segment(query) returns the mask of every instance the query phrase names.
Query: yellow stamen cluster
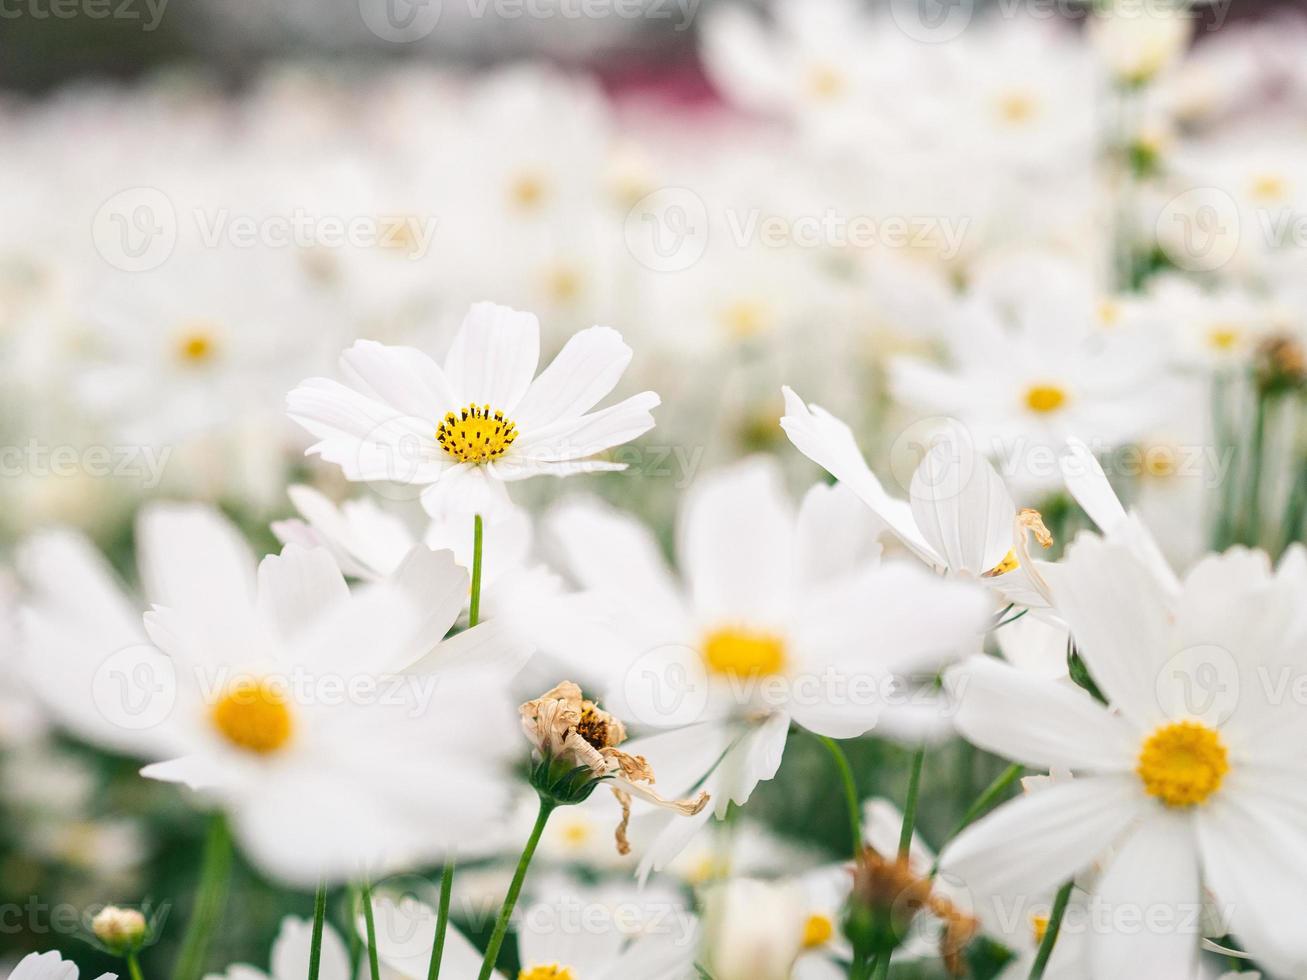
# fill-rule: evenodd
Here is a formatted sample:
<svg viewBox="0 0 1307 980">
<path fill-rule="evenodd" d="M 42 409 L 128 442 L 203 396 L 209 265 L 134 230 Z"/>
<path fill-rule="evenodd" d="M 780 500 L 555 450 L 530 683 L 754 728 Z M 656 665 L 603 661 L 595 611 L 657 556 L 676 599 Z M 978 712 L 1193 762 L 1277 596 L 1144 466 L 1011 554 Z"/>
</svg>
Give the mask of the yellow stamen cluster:
<svg viewBox="0 0 1307 980">
<path fill-rule="evenodd" d="M 188 327 L 178 335 L 175 349 L 177 358 L 186 365 L 197 366 L 211 361 L 217 355 L 217 344 L 215 338 L 215 331 L 206 325 L 201 324 Z"/>
<path fill-rule="evenodd" d="M 1050 920 L 1049 915 L 1032 914 L 1030 918 L 1030 922 L 1035 943 L 1037 945 L 1042 943 L 1046 935 Z"/>
<path fill-rule="evenodd" d="M 1036 113 L 1038 104 L 1034 97 L 1024 92 L 1010 92 L 999 98 L 997 103 L 998 113 L 1000 117 L 1004 122 L 1012 124 L 1019 124 L 1029 121 Z"/>
<path fill-rule="evenodd" d="M 1185 720 L 1162 725 L 1146 739 L 1140 753 L 1136 770 L 1149 794 L 1171 807 L 1185 807 L 1203 803 L 1221 787 L 1224 776 L 1230 769 L 1227 751 L 1218 731 L 1196 720 Z"/>
<path fill-rule="evenodd" d="M 1031 411 L 1042 414 L 1054 412 L 1063 406 L 1067 397 L 1065 390 L 1058 386 L 1050 384 L 1040 384 L 1029 387 L 1025 395 L 1025 404 Z"/>
<path fill-rule="evenodd" d="M 538 176 L 527 172 L 516 177 L 510 184 L 509 195 L 511 204 L 517 209 L 523 211 L 531 211 L 537 209 L 543 202 L 547 193 L 546 183 Z"/>
<path fill-rule="evenodd" d="M 825 945 L 834 936 L 834 927 L 830 918 L 822 914 L 812 914 L 807 919 L 804 926 L 802 943 L 804 948 L 811 949 Z"/>
<path fill-rule="evenodd" d="M 771 634 L 743 628 L 726 628 L 709 633 L 703 643 L 702 655 L 706 666 L 713 673 L 740 678 L 754 678 L 773 675 L 781 671 L 785 663 L 785 646 L 783 640 Z"/>
<path fill-rule="evenodd" d="M 741 341 L 757 336 L 765 330 L 770 320 L 766 304 L 753 300 L 743 299 L 726 306 L 721 313 L 721 320 L 730 336 Z"/>
<path fill-rule="evenodd" d="M 1019 561 L 1014 550 L 1009 550 L 1002 560 L 989 570 L 983 574 L 983 577 L 990 578 L 1001 576 L 1019 568 Z"/>
<path fill-rule="evenodd" d="M 234 684 L 212 708 L 210 718 L 216 729 L 233 745 L 255 754 L 266 755 L 281 749 L 290 739 L 293 729 L 291 710 L 284 693 L 264 680 L 245 680 Z"/>
<path fill-rule="evenodd" d="M 518 980 L 576 980 L 575 974 L 569 967 L 553 964 L 549 965 L 538 965 L 519 971 Z"/>
<path fill-rule="evenodd" d="M 1271 202 L 1282 200 L 1287 196 L 1287 182 L 1281 175 L 1273 173 L 1260 174 L 1252 180 L 1250 188 L 1251 196 L 1260 201 Z"/>
<path fill-rule="evenodd" d="M 437 442 L 445 452 L 461 462 L 477 463 L 490 461 L 502 457 L 518 436 L 515 423 L 505 417 L 501 410 L 493 410 L 489 404 L 483 406 L 469 405 L 461 409 L 459 413 L 449 412 L 439 425 L 436 435 Z"/>
<path fill-rule="evenodd" d="M 845 79 L 839 71 L 827 65 L 816 65 L 808 72 L 807 85 L 809 91 L 813 96 L 823 99 L 832 98 L 842 93 L 845 87 Z"/>
<path fill-rule="evenodd" d="M 1208 330 L 1206 339 L 1210 347 L 1220 352 L 1229 352 L 1235 349 L 1239 343 L 1242 331 L 1236 326 L 1229 324 L 1218 324 Z"/>
</svg>

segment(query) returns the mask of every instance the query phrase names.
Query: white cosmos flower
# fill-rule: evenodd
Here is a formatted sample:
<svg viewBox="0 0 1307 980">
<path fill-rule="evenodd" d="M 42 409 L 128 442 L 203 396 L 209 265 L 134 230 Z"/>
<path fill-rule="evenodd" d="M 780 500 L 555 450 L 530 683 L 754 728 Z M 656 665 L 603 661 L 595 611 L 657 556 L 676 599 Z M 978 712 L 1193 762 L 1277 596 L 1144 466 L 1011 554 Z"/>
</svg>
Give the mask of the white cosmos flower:
<svg viewBox="0 0 1307 980">
<path fill-rule="evenodd" d="M 20 960 L 9 975 L 8 980 L 78 980 L 79 970 L 75 963 L 63 960 L 58 952 L 51 951 L 44 953 L 30 953 Z M 116 980 L 117 974 L 104 973 L 97 980 Z"/>
<path fill-rule="evenodd" d="M 1077 775 L 1007 804 L 968 829 L 944 851 L 942 866 L 983 897 L 1043 895 L 1111 851 L 1089 903 L 1100 915 L 1087 940 L 1090 974 L 1096 980 L 1127 976 L 1193 976 L 1197 962 L 1205 891 L 1230 932 L 1257 960 L 1289 977 L 1307 970 L 1307 945 L 1296 923 L 1299 886 L 1307 872 L 1307 772 L 1299 748 L 1307 731 L 1307 712 L 1275 688 L 1275 678 L 1298 676 L 1306 664 L 1307 626 L 1300 597 L 1307 586 L 1307 556 L 1295 547 L 1274 573 L 1263 554 L 1239 550 L 1208 557 L 1191 570 L 1175 593 L 1169 593 L 1127 545 L 1083 534 L 1064 562 L 1045 570 L 1056 606 L 1073 631 L 1078 649 L 1110 709 L 1083 693 L 980 657 L 948 672 L 945 682 L 959 695 L 957 726 L 973 743 L 1040 769 L 1069 767 Z M 1166 926 L 1142 931 L 1122 927 L 1123 916 L 1141 913 Z"/>
<path fill-rule="evenodd" d="M 789 980 L 803 946 L 807 904 L 805 892 L 796 882 L 774 883 L 754 879 L 736 878 L 712 886 L 704 895 L 705 964 L 715 980 Z"/>
<path fill-rule="evenodd" d="M 369 866 L 428 857 L 476 840 L 502 811 L 509 786 L 498 770 L 516 751 L 513 717 L 505 687 L 531 647 L 492 622 L 443 640 L 467 597 L 468 579 L 449 554 L 416 547 L 391 580 L 351 592 L 328 550 L 292 545 L 259 563 L 227 520 L 204 508 L 160 504 L 144 511 L 137 532 L 143 590 L 155 603 L 144 619 L 151 647 L 133 623 L 132 603 L 117 590 L 100 562 L 62 537 L 34 539 L 25 557 L 35 587 L 25 621 L 27 652 L 40 693 L 62 719 L 94 741 L 164 761 L 146 768 L 145 775 L 202 788 L 229 811 L 240 842 L 263 869 L 297 884 L 350 876 Z"/>
<path fill-rule="evenodd" d="M 586 588 L 611 601 L 624 650 L 615 651 L 605 704 L 629 722 L 678 730 L 634 741 L 628 751 L 646 756 L 658 771 L 659 785 L 681 796 L 703 787 L 714 800 L 717 816 L 723 816 L 730 800 L 743 804 L 758 781 L 775 775 L 792 721 L 817 733 L 840 738 L 859 736 L 876 725 L 905 673 L 936 668 L 979 640 L 991 603 L 986 593 L 968 583 L 943 581 L 905 562 L 881 566 L 873 518 L 847 490 L 820 485 L 810 489 L 797 509 L 785 492 L 776 463 L 759 457 L 702 477 L 683 498 L 676 541 L 683 580 L 673 577 L 650 530 L 635 520 L 591 501 L 564 503 L 550 518 L 552 533 L 567 556 L 570 571 Z M 655 815 L 639 873 L 665 867 L 708 818 L 707 812 L 671 821 Z"/>
<path fill-rule="evenodd" d="M 682 907 L 668 917 L 662 892 L 646 894 L 629 889 L 621 893 L 572 885 L 540 894 L 535 902 L 521 909 L 516 919 L 519 961 L 522 965 L 517 980 L 693 980 L 699 933 L 697 920 Z M 384 967 L 403 980 L 426 980 L 437 918 L 430 907 L 410 897 L 395 902 L 387 897 L 373 898 L 377 953 Z M 465 980 L 478 974 L 483 954 L 453 926 L 447 932 L 439 978 Z M 494 971 L 495 980 L 504 980 L 504 973 Z M 360 935 L 367 936 L 363 922 L 359 923 Z M 614 905 L 620 906 L 623 914 L 615 914 Z"/>
<path fill-rule="evenodd" d="M 225 972 L 206 974 L 204 980 L 301 980 L 308 975 L 313 925 L 311 921 L 288 915 L 282 920 L 277 937 L 271 948 L 269 968 L 266 972 L 255 967 L 244 964 L 233 964 Z M 343 940 L 330 923 L 325 923 L 323 930 L 320 951 L 318 980 L 351 980 L 350 957 Z"/>
<path fill-rule="evenodd" d="M 649 411 L 660 403 L 657 395 L 647 391 L 598 412 L 589 411 L 615 387 L 633 353 L 612 328 L 593 327 L 575 334 L 538 378 L 539 325 L 535 316 L 485 302 L 472 306 L 441 366 L 420 350 L 360 341 L 340 356 L 345 383 L 319 377 L 305 381 L 288 395 L 288 413 L 320 440 L 308 450 L 341 467 L 349 480 L 384 480 L 423 486 L 422 502 L 430 514 L 492 512 L 506 503 L 505 483 L 541 474 L 560 475 L 625 468 L 620 464 L 589 458 L 647 432 L 655 424 Z"/>
<path fill-rule="evenodd" d="M 1051 543 L 1036 511 L 1018 511 L 1004 483 L 992 464 L 976 451 L 967 430 L 953 423 L 936 435 L 911 480 L 908 502 L 890 496 L 867 464 L 848 425 L 819 406 L 806 404 L 792 389 L 784 387 L 786 413 L 779 422 L 795 447 L 830 473 L 871 509 L 909 550 L 934 569 L 965 578 L 976 579 L 997 590 L 1010 601 L 1036 607 L 1046 605 L 1030 575 L 1028 539 L 1031 530 Z"/>
</svg>

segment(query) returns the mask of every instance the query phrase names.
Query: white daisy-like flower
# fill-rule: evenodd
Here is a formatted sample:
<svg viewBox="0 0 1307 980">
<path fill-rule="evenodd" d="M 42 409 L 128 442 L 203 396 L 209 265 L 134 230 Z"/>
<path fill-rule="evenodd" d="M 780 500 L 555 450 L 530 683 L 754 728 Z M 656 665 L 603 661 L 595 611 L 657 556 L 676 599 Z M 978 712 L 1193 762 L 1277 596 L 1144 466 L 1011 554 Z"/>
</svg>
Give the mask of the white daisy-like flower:
<svg viewBox="0 0 1307 980">
<path fill-rule="evenodd" d="M 431 857 L 477 840 L 503 811 L 510 788 L 501 771 L 516 751 L 507 685 L 531 647 L 496 623 L 485 623 L 445 640 L 465 601 L 469 578 L 448 553 L 416 547 L 390 580 L 351 591 L 327 549 L 292 546 L 258 563 L 235 528 L 213 510 L 158 504 L 144 512 L 137 532 L 144 591 L 155 603 L 144 619 L 150 646 L 133 624 L 132 604 L 116 587 L 101 564 L 60 537 L 30 541 L 24 558 L 35 585 L 25 622 L 28 661 L 53 679 L 37 689 L 75 729 L 94 741 L 163 761 L 145 768 L 145 775 L 199 788 L 229 811 L 240 843 L 264 870 L 298 885 L 348 877 L 368 868 Z"/>
<path fill-rule="evenodd" d="M 793 881 L 776 883 L 755 879 L 736 878 L 713 885 L 704 894 L 705 963 L 713 977 L 722 980 L 789 980 L 804 946 L 806 916 L 808 900 L 803 888 Z"/>
<path fill-rule="evenodd" d="M 699 479 L 683 501 L 677 537 L 683 582 L 673 577 L 650 530 L 634 520 L 594 502 L 572 501 L 556 510 L 550 523 L 574 576 L 587 588 L 613 603 L 615 629 L 626 647 L 615 651 L 606 703 L 628 722 L 677 730 L 634 741 L 628 751 L 646 756 L 659 774 L 659 785 L 679 796 L 706 788 L 721 817 L 732 799 L 744 804 L 757 782 L 774 776 L 792 721 L 819 734 L 840 738 L 854 737 L 912 706 L 896 704 L 903 673 L 934 669 L 980 639 L 991 605 L 988 594 L 969 583 L 942 580 L 909 563 L 880 565 L 873 518 L 848 491 L 823 485 L 810 489 L 797 509 L 784 491 L 776 464 L 755 458 Z M 665 867 L 709 817 L 706 810 L 693 819 L 654 819 L 660 832 L 649 832 L 640 874 Z"/>
<path fill-rule="evenodd" d="M 51 951 L 43 953 L 30 953 L 20 960 L 9 975 L 8 980 L 78 980 L 79 970 L 75 962 L 63 960 L 58 952 Z M 97 980 L 116 980 L 116 974 L 104 973 Z"/>
<path fill-rule="evenodd" d="M 1296 899 L 1307 870 L 1307 774 L 1299 749 L 1307 732 L 1307 714 L 1276 686 L 1276 679 L 1302 675 L 1307 629 L 1300 598 L 1307 585 L 1307 555 L 1294 548 L 1273 573 L 1264 554 L 1237 550 L 1203 559 L 1170 594 L 1127 545 L 1086 534 L 1073 545 L 1065 562 L 1044 570 L 1057 608 L 1071 628 L 1081 655 L 1110 709 L 1083 693 L 980 657 L 948 672 L 945 683 L 959 696 L 957 726 L 975 744 L 1037 768 L 1070 768 L 1076 774 L 1003 806 L 967 830 L 944 851 L 942 868 L 963 880 L 980 898 L 1041 895 L 1102 858 L 1105 864 L 1089 902 L 1102 915 L 1086 940 L 1091 977 L 1195 975 L 1206 892 L 1229 931 L 1257 960 L 1288 977 L 1307 970 L 1307 947 L 1296 924 Z M 1140 914 L 1156 928 L 1132 929 L 1124 916 Z"/>
<path fill-rule="evenodd" d="M 269 967 L 267 971 L 245 964 L 233 964 L 223 973 L 207 974 L 204 980 L 301 980 L 308 975 L 313 925 L 311 921 L 292 916 L 283 918 L 276 938 L 271 949 Z M 324 923 L 321 941 L 318 979 L 323 980 L 350 980 L 351 974 L 349 953 L 341 937 L 329 923 Z"/>
<path fill-rule="evenodd" d="M 543 474 L 559 476 L 585 472 L 624 469 L 624 465 L 591 457 L 640 436 L 655 424 L 649 411 L 660 403 L 657 395 L 647 391 L 599 411 L 590 410 L 616 386 L 633 353 L 612 328 L 593 327 L 575 334 L 538 378 L 539 325 L 535 315 L 481 302 L 470 308 L 442 366 L 417 349 L 360 341 L 341 355 L 345 383 L 323 378 L 308 379 L 288 395 L 288 413 L 320 440 L 308 450 L 340 466 L 351 481 L 387 481 L 422 486 L 422 504 L 434 517 L 449 513 L 492 513 L 506 503 L 505 483 Z"/>
<path fill-rule="evenodd" d="M 976 451 L 969 433 L 958 424 L 949 425 L 936 435 L 911 479 L 908 501 L 891 497 L 867 464 L 848 425 L 819 406 L 806 404 L 792 389 L 784 387 L 786 413 L 779 422 L 794 445 L 856 495 L 910 551 L 935 570 L 985 583 L 1013 602 L 1035 607 L 1047 606 L 1030 575 L 1029 539 L 1032 533 L 1046 548 L 1052 541 L 1037 512 L 1017 509 L 1004 483 L 990 462 Z"/>
</svg>

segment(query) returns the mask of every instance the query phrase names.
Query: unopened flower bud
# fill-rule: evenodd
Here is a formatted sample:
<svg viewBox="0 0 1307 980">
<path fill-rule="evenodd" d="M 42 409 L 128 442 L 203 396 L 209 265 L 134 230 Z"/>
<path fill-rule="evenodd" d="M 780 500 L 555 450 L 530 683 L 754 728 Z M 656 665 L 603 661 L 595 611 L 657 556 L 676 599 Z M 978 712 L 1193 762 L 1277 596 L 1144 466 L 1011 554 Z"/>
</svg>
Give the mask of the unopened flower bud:
<svg viewBox="0 0 1307 980">
<path fill-rule="evenodd" d="M 123 953 L 135 950 L 143 944 L 147 933 L 147 923 L 143 914 L 135 909 L 122 908 L 115 906 L 107 906 L 94 916 L 91 925 L 93 935 L 114 953 Z"/>
</svg>

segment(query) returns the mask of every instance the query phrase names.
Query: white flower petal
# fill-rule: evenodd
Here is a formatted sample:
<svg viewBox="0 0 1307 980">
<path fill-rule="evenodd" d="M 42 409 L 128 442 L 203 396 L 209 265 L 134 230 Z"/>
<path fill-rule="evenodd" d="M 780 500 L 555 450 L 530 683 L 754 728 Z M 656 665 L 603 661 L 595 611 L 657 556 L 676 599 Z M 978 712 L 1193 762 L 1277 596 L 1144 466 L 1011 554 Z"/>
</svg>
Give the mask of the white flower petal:
<svg viewBox="0 0 1307 980">
<path fill-rule="evenodd" d="M 289 916 L 283 918 L 278 936 L 273 945 L 270 960 L 271 976 L 277 980 L 297 980 L 308 975 L 313 926 L 310 920 Z M 349 955 L 342 938 L 328 922 L 324 927 L 320 944 L 319 980 L 351 980 Z"/>
<path fill-rule="evenodd" d="M 1093 977 L 1194 977 L 1201 933 L 1199 867 L 1192 825 L 1186 814 L 1157 812 L 1132 831 L 1113 858 L 1099 881 L 1090 907 L 1095 920 L 1108 924 L 1090 938 L 1088 953 Z"/>
<path fill-rule="evenodd" d="M 528 432 L 547 426 L 561 419 L 575 418 L 588 411 L 613 390 L 632 359 L 632 350 L 611 327 L 594 326 L 574 334 L 554 359 L 532 383 L 514 410 L 513 418 L 521 431 Z"/>
<path fill-rule="evenodd" d="M 267 629 L 284 642 L 291 642 L 303 631 L 311 627 L 320 617 L 331 614 L 337 606 L 349 601 L 349 589 L 339 568 L 328 550 L 324 548 L 304 548 L 297 545 L 287 545 L 280 555 L 269 555 L 259 564 L 256 607 L 258 616 Z"/>
<path fill-rule="evenodd" d="M 492 410 L 501 410 L 510 418 L 531 383 L 539 359 L 539 324 L 535 315 L 491 303 L 482 302 L 473 305 L 465 317 L 446 357 L 444 370 L 460 407 L 469 404 L 490 405 Z"/>
<path fill-rule="evenodd" d="M 574 418 L 564 418 L 544 427 L 530 431 L 524 430 L 505 458 L 497 463 L 510 465 L 518 459 L 539 462 L 558 462 L 582 459 L 633 440 L 653 428 L 655 422 L 650 411 L 661 403 L 658 394 L 648 391 L 633 396 L 607 408 Z"/>
<path fill-rule="evenodd" d="M 989 657 L 977 656 L 948 671 L 946 681 L 957 729 L 968 741 L 1003 756 L 1039 769 L 1067 768 L 1079 771 L 1129 772 L 1136 763 L 1140 746 L 1139 733 L 1080 689 L 1032 675 Z"/>
<path fill-rule="evenodd" d="M 351 386 L 374 400 L 391 406 L 404 415 L 426 420 L 433 430 L 446 413 L 458 410 L 464 404 L 458 401 L 442 369 L 424 352 L 411 347 L 389 346 L 367 340 L 359 340 L 341 355 L 342 373 Z"/>
</svg>

